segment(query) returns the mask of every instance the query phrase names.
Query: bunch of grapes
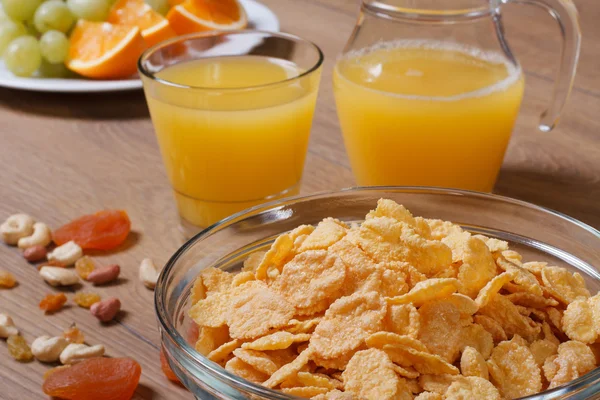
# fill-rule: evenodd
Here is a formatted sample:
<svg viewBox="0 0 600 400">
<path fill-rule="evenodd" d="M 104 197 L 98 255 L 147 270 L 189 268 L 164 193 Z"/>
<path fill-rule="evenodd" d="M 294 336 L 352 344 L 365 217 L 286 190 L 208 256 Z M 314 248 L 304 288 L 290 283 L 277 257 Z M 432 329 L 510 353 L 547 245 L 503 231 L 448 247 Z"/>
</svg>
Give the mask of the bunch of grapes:
<svg viewBox="0 0 600 400">
<path fill-rule="evenodd" d="M 0 55 L 7 69 L 17 76 L 24 77 L 30 77 L 34 75 L 45 77 L 58 77 L 65 76 L 69 73 L 64 64 L 69 51 L 69 35 L 74 25 L 79 18 L 91 21 L 104 21 L 109 13 L 110 8 L 117 0 L 0 0 Z M 164 7 L 168 8 L 168 0 L 146 0 L 151 6 L 160 11 L 165 12 Z"/>
</svg>

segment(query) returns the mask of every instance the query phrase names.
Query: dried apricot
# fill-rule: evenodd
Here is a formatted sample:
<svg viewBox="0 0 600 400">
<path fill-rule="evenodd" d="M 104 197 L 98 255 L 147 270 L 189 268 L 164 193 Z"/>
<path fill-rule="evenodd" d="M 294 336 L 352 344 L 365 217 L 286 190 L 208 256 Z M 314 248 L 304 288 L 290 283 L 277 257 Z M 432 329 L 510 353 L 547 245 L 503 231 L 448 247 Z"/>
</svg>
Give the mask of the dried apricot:
<svg viewBox="0 0 600 400">
<path fill-rule="evenodd" d="M 53 240 L 59 246 L 72 240 L 84 249 L 109 250 L 115 248 L 125 241 L 130 231 L 131 223 L 126 212 L 121 210 L 104 210 L 93 214 L 83 216 L 65 225 L 53 232 Z"/>
<path fill-rule="evenodd" d="M 13 335 L 8 337 L 7 341 L 7 345 L 9 353 L 15 360 L 22 362 L 28 362 L 32 361 L 34 357 L 29 346 L 26 341 L 22 336 L 18 335 Z"/>
<path fill-rule="evenodd" d="M 0 270 L 0 288 L 13 288 L 17 283 L 16 278 L 9 272 L 2 270 Z"/>
<path fill-rule="evenodd" d="M 96 266 L 92 259 L 88 256 L 84 256 L 75 262 L 75 268 L 78 274 L 82 279 L 87 280 L 88 276 L 95 270 Z"/>
<path fill-rule="evenodd" d="M 52 313 L 57 311 L 61 309 L 67 301 L 67 296 L 63 293 L 56 294 L 49 294 L 44 297 L 39 304 L 39 308 L 47 313 Z"/>
<path fill-rule="evenodd" d="M 165 376 L 171 381 L 181 384 L 180 381 L 171 368 L 166 358 L 164 351 L 165 350 L 161 348 L 160 355 L 160 360 L 161 368 Z"/>
<path fill-rule="evenodd" d="M 128 358 L 107 358 L 97 357 L 83 361 L 65 369 L 60 369 L 48 375 L 42 387 L 45 394 L 68 400 L 85 400 L 130 399 L 137 387 L 141 373 L 141 367 L 136 361 Z"/>
<path fill-rule="evenodd" d="M 85 308 L 89 308 L 94 304 L 100 301 L 101 301 L 101 296 L 95 293 L 90 293 L 78 292 L 80 293 L 76 293 L 73 299 L 76 304 L 81 307 Z"/>
<path fill-rule="evenodd" d="M 79 344 L 83 344 L 85 340 L 84 334 L 83 334 L 75 324 L 74 324 L 69 328 L 67 329 L 63 332 L 62 337 L 66 338 L 70 343 Z"/>
</svg>

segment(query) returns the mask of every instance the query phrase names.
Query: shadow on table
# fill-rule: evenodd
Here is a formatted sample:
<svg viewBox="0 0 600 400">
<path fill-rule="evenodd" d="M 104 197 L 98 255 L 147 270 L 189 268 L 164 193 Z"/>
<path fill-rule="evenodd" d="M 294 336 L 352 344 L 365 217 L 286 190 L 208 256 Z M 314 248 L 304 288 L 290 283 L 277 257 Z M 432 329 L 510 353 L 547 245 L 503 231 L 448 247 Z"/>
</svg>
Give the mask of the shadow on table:
<svg viewBox="0 0 600 400">
<path fill-rule="evenodd" d="M 152 400 L 154 397 L 154 391 L 150 387 L 146 386 L 143 384 L 139 384 L 132 398 L 132 400 Z"/>
<path fill-rule="evenodd" d="M 49 116 L 54 118 L 102 120 L 113 119 L 133 119 L 148 118 L 149 114 L 143 91 L 139 90 L 105 93 L 47 93 L 23 91 L 10 89 L 0 89 L 0 106 L 19 112 Z"/>
<path fill-rule="evenodd" d="M 600 196 L 600 170 L 594 171 L 574 171 L 558 170 L 546 172 L 539 171 L 523 170 L 512 168 L 504 168 L 501 172 L 495 188 L 494 193 L 523 200 L 566 214 L 590 225 L 600 230 L 600 204 L 597 200 Z"/>
</svg>

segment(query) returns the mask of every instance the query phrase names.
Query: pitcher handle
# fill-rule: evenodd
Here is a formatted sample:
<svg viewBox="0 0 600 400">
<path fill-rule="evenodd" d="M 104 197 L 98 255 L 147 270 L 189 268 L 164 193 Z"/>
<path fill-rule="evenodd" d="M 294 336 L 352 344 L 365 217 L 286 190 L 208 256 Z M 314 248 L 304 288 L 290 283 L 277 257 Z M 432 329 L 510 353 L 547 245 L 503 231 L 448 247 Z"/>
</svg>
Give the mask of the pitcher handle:
<svg viewBox="0 0 600 400">
<path fill-rule="evenodd" d="M 552 100 L 550 105 L 541 115 L 539 129 L 544 132 L 549 132 L 555 127 L 568 98 L 573 85 L 580 51 L 581 41 L 581 34 L 577 10 L 572 0 L 502 0 L 503 4 L 512 2 L 530 4 L 542 7 L 547 10 L 550 14 L 558 23 L 560 27 L 563 40 L 561 51 L 560 64 L 555 83 Z"/>
</svg>

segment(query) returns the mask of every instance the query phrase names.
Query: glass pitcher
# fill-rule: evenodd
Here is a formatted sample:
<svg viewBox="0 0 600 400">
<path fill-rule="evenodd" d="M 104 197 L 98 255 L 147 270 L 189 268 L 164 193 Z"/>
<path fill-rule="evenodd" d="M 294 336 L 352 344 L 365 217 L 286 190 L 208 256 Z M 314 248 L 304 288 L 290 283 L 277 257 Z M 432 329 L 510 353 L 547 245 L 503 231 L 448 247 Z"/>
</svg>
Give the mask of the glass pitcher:
<svg viewBox="0 0 600 400">
<path fill-rule="evenodd" d="M 363 0 L 358 22 L 334 70 L 334 90 L 337 109 L 346 148 L 358 185 L 401 185 L 453 187 L 481 191 L 492 191 L 519 110 L 524 88 L 523 73 L 504 36 L 501 5 L 512 1 L 543 6 L 559 22 L 563 38 L 560 68 L 550 106 L 542 115 L 539 129 L 546 132 L 555 126 L 571 89 L 576 69 L 581 39 L 576 8 L 569 0 Z"/>
</svg>

